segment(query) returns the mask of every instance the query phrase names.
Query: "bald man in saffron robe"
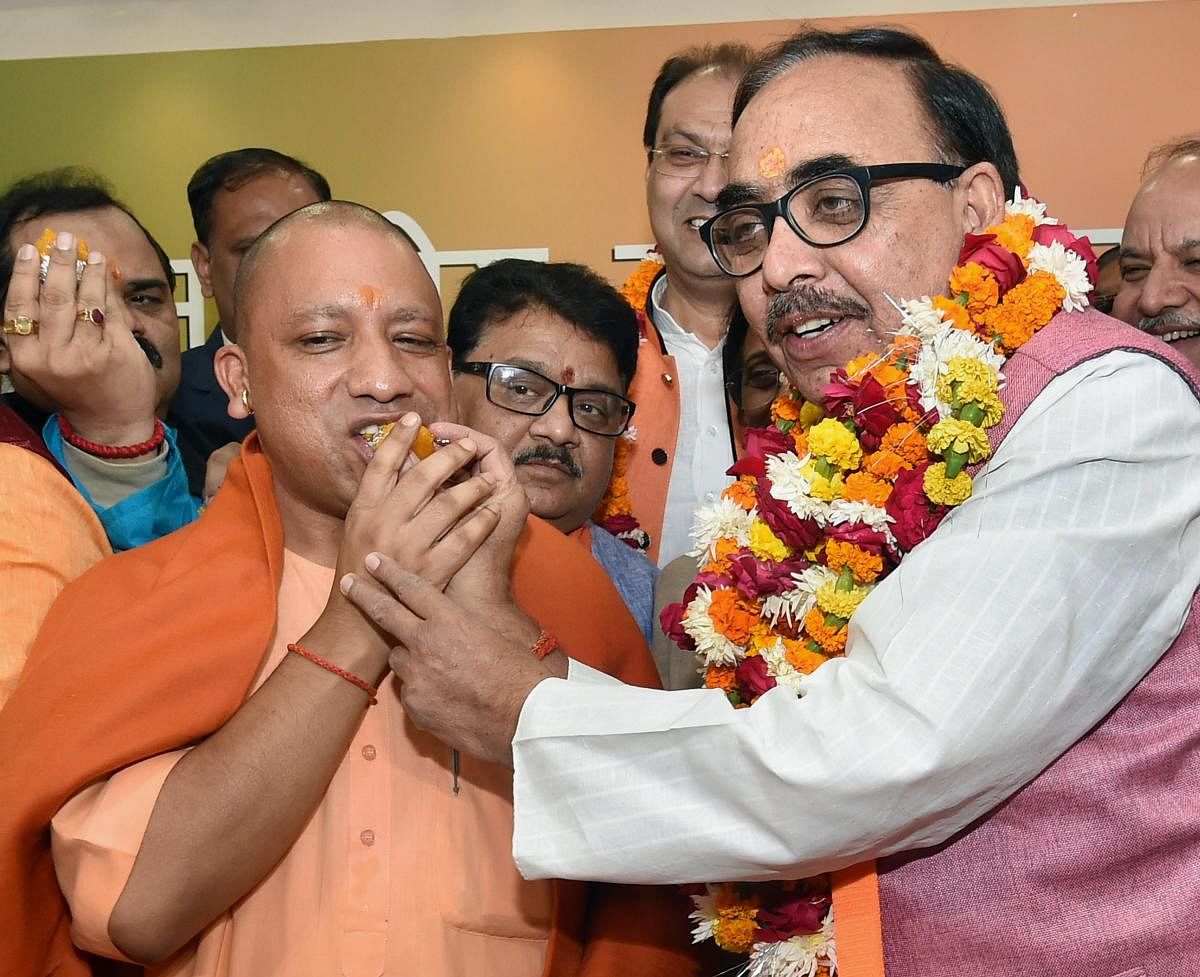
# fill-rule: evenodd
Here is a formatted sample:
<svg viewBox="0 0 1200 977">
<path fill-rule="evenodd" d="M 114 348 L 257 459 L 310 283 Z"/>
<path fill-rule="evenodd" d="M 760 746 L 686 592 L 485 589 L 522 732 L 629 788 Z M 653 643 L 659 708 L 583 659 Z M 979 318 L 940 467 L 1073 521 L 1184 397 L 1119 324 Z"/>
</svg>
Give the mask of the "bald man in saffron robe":
<svg viewBox="0 0 1200 977">
<path fill-rule="evenodd" d="M 280 221 L 260 239 L 243 264 L 235 295 L 241 344 L 218 353 L 217 371 L 234 413 L 254 411 L 257 425 L 214 502 L 198 522 L 154 544 L 105 562 L 67 589 L 46 620 L 19 688 L 0 718 L 0 795 L 12 800 L 0 814 L 0 875 L 9 880 L 0 955 L 12 974 L 87 974 L 87 953 L 137 962 L 162 975 L 524 975 L 691 974 L 685 918 L 666 890 L 523 881 L 513 864 L 511 774 L 498 765 L 460 755 L 414 726 L 404 711 L 407 691 L 389 666 L 390 641 L 339 593 L 338 579 L 378 550 L 442 584 L 492 594 L 498 609 L 514 596 L 528 617 L 496 619 L 512 638 L 545 649 L 552 634 L 571 655 L 633 683 L 655 684 L 655 670 L 637 626 L 603 573 L 575 544 L 510 502 L 521 490 L 493 441 L 451 424 L 432 425 L 449 443 L 421 462 L 408 454 L 420 421 L 454 416 L 438 295 L 409 243 L 372 210 L 338 202 L 312 205 Z M 374 450 L 361 432 L 395 420 L 395 432 Z M 542 662 L 548 674 L 562 667 L 556 650 Z"/>
</svg>

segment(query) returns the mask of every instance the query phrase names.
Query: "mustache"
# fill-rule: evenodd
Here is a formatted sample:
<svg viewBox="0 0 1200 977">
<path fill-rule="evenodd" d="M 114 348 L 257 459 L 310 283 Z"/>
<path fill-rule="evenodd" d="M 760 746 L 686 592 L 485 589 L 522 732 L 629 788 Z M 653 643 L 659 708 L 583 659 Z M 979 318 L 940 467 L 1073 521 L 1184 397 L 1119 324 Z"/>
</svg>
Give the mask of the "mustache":
<svg viewBox="0 0 1200 977">
<path fill-rule="evenodd" d="M 134 339 L 142 349 L 147 358 L 155 370 L 161 370 L 163 367 L 163 359 L 161 354 L 154 345 L 149 342 L 145 337 L 135 334 Z"/>
<path fill-rule="evenodd" d="M 545 444 L 541 444 L 518 453 L 514 458 L 514 465 L 521 465 L 536 462 L 555 462 L 561 464 L 572 478 L 579 479 L 583 477 L 583 470 L 565 447 Z"/>
<path fill-rule="evenodd" d="M 1143 331 L 1151 332 L 1163 327 L 1175 327 L 1166 329 L 1166 331 L 1188 331 L 1200 329 L 1200 320 L 1183 314 L 1174 309 L 1156 316 L 1142 318 L 1138 323 L 1138 328 Z"/>
<path fill-rule="evenodd" d="M 818 316 L 839 318 L 843 317 L 866 318 L 870 315 L 870 310 L 860 302 L 816 286 L 804 285 L 776 295 L 769 302 L 766 313 L 766 331 L 768 342 L 778 345 L 783 338 L 777 327 L 781 319 L 791 316 L 812 318 Z"/>
</svg>

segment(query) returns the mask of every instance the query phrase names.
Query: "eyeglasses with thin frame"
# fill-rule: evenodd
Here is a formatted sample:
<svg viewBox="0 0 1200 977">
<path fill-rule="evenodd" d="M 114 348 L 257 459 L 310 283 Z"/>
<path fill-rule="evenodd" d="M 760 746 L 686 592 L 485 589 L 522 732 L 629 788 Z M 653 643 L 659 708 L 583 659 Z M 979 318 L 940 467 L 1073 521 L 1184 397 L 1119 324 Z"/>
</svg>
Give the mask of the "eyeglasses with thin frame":
<svg viewBox="0 0 1200 977">
<path fill-rule="evenodd" d="M 656 171 L 665 176 L 693 177 L 700 173 L 709 163 L 712 158 L 728 160 L 729 152 L 716 152 L 697 146 L 680 144 L 657 146 L 649 151 L 655 162 L 654 166 Z"/>
<path fill-rule="evenodd" d="M 771 363 L 767 362 L 752 365 L 732 371 L 725 383 L 726 388 L 739 408 L 751 410 L 771 403 L 779 394 L 785 385 L 784 377 L 781 371 Z"/>
<path fill-rule="evenodd" d="M 743 204 L 721 211 L 701 226 L 700 233 L 719 267 L 732 277 L 744 277 L 757 271 L 762 265 L 773 231 L 776 219 L 782 217 L 793 232 L 812 247 L 829 248 L 848 242 L 863 230 L 870 216 L 870 189 L 874 183 L 891 180 L 926 179 L 942 183 L 952 181 L 965 171 L 966 166 L 934 163 L 896 163 L 840 169 L 814 177 L 797 185 L 775 201 L 759 204 Z"/>
<path fill-rule="evenodd" d="M 561 384 L 533 370 L 513 364 L 497 362 L 468 362 L 455 365 L 456 371 L 486 378 L 486 399 L 497 406 L 518 413 L 534 416 L 544 416 L 563 394 L 567 396 L 569 413 L 574 424 L 583 431 L 607 437 L 618 437 L 627 429 L 636 407 L 632 401 L 606 390 L 573 387 Z"/>
</svg>

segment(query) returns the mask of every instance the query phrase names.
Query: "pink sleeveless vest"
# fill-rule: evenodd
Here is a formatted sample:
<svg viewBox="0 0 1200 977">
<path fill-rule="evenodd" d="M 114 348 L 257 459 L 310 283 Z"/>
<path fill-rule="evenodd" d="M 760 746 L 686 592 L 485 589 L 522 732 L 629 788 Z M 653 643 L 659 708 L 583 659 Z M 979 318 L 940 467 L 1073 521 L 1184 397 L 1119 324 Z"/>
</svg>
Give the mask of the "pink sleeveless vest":
<svg viewBox="0 0 1200 977">
<path fill-rule="evenodd" d="M 1197 977 L 1200 973 L 1200 590 L 1182 632 L 1151 671 L 1110 714 L 1020 792 L 940 846 L 878 861 L 886 972 L 889 977 Z M 1146 352 L 1176 370 L 1200 397 L 1200 374 L 1163 343 L 1091 310 L 1083 314 L 1059 315 L 1009 361 L 1005 369 L 1005 419 L 990 433 L 994 448 L 1050 380 L 1077 365 L 1114 349 Z M 1200 486 L 1180 486 L 1180 491 L 1200 492 Z"/>
</svg>

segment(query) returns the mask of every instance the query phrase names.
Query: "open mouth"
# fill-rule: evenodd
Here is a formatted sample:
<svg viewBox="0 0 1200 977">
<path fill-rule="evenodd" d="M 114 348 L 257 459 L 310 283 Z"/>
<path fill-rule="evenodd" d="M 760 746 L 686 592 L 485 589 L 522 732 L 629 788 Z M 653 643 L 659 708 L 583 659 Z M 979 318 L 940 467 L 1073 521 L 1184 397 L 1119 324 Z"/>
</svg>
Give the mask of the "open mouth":
<svg viewBox="0 0 1200 977">
<path fill-rule="evenodd" d="M 1200 329 L 1195 329 L 1191 330 L 1186 330 L 1170 332 L 1159 336 L 1164 342 L 1171 343 L 1200 336 Z"/>
<path fill-rule="evenodd" d="M 396 421 L 381 424 L 368 424 L 355 433 L 373 450 L 379 446 L 395 428 Z"/>
</svg>

